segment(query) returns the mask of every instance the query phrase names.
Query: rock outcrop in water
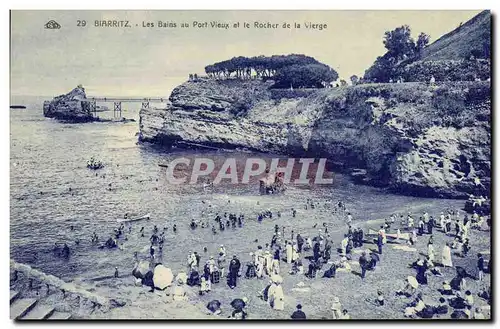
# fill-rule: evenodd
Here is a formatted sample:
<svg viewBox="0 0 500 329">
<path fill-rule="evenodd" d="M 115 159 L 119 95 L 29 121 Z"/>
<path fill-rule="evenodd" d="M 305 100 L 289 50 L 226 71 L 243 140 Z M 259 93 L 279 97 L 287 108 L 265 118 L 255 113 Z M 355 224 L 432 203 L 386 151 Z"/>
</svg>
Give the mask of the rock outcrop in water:
<svg viewBox="0 0 500 329">
<path fill-rule="evenodd" d="M 52 101 L 44 101 L 43 112 L 45 117 L 49 117 L 71 122 L 85 122 L 94 121 L 94 119 L 89 102 L 87 100 L 85 90 L 81 85 L 79 85 L 67 94 L 55 97 Z"/>
<path fill-rule="evenodd" d="M 359 181 L 389 188 L 400 193 L 433 197 L 465 197 L 480 190 L 485 195 L 489 194 L 491 171 L 490 82 L 456 82 L 433 87 L 420 83 L 388 84 L 368 84 L 342 88 L 315 90 L 271 90 L 268 84 L 257 81 L 222 81 L 203 80 L 185 83 L 173 90 L 168 106 L 163 109 L 152 108 L 140 110 L 140 141 L 170 146 L 200 145 L 209 147 L 236 148 L 298 156 L 326 157 L 341 169 L 354 170 Z"/>
</svg>

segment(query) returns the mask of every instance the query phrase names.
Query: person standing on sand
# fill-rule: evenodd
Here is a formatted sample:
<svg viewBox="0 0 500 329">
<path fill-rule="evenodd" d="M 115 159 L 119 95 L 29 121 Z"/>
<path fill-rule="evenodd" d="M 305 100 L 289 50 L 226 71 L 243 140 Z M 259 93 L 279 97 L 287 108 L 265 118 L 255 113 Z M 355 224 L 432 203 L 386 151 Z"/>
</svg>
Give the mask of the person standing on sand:
<svg viewBox="0 0 500 329">
<path fill-rule="evenodd" d="M 379 232 L 377 239 L 378 253 L 381 254 L 382 254 L 383 241 L 383 237 Z"/>
<path fill-rule="evenodd" d="M 477 263 L 478 275 L 478 279 L 480 282 L 483 281 L 484 275 L 484 259 L 482 254 L 480 253 L 479 252 L 477 256 L 478 258 Z"/>
<path fill-rule="evenodd" d="M 273 281 L 271 279 L 271 282 L 269 286 L 267 287 L 267 301 L 269 305 L 269 306 L 273 307 L 273 304 L 274 300 L 273 300 L 276 288 L 277 288 L 277 284 Z M 264 288 L 264 292 L 263 297 L 266 298 L 266 295 L 265 290 Z"/>
<path fill-rule="evenodd" d="M 432 262 L 434 262 L 435 256 L 435 251 L 434 249 L 432 236 L 431 236 L 428 243 L 428 259 Z"/>
<path fill-rule="evenodd" d="M 445 224 L 446 222 L 444 212 L 441 212 L 440 217 L 440 227 L 442 231 L 446 233 L 445 228 Z"/>
<path fill-rule="evenodd" d="M 320 257 L 320 245 L 319 241 L 316 241 L 313 248 L 313 257 L 315 262 L 317 262 Z"/>
<path fill-rule="evenodd" d="M 334 296 L 336 297 L 333 297 L 333 301 L 331 309 L 332 311 L 332 315 L 333 319 L 340 319 L 342 314 L 342 306 L 338 297 Z"/>
<path fill-rule="evenodd" d="M 412 216 L 411 217 L 411 213 L 408 214 L 407 222 L 407 226 L 410 231 L 414 226 L 414 220 Z"/>
<path fill-rule="evenodd" d="M 274 258 L 272 262 L 272 275 L 279 275 L 280 273 L 280 264 L 279 259 Z"/>
<path fill-rule="evenodd" d="M 284 295 L 282 285 L 279 283 L 277 283 L 275 290 L 274 288 L 273 298 L 273 309 L 278 310 L 284 310 Z"/>
<path fill-rule="evenodd" d="M 238 275 L 241 265 L 240 261 L 238 260 L 236 255 L 234 255 L 232 260 L 230 261 L 229 268 L 229 285 L 231 289 L 234 289 L 237 285 L 237 279 Z"/>
<path fill-rule="evenodd" d="M 433 216 L 431 216 L 428 221 L 427 224 L 427 228 L 428 234 L 432 234 L 433 232 L 433 228 L 435 224 L 435 221 Z"/>
<path fill-rule="evenodd" d="M 422 236 L 424 233 L 424 228 L 425 224 L 422 218 L 422 217 L 419 218 L 418 227 L 418 235 Z"/>
<path fill-rule="evenodd" d="M 366 257 L 366 251 L 363 251 L 362 254 L 359 259 L 359 264 L 361 268 L 361 278 L 363 279 L 365 278 L 366 270 L 368 265 L 368 261 Z"/>
<path fill-rule="evenodd" d="M 269 250 L 266 250 L 264 254 L 264 263 L 266 271 L 266 274 L 270 276 L 272 273 L 272 265 L 273 257 L 270 252 Z"/>
<path fill-rule="evenodd" d="M 302 248 L 304 243 L 304 240 L 300 234 L 297 234 L 296 239 L 297 240 L 298 252 L 300 253 L 302 252 Z"/>
<path fill-rule="evenodd" d="M 341 242 L 341 253 L 344 257 L 346 255 L 346 251 L 349 240 L 347 235 L 346 234 L 344 238 Z"/>
<path fill-rule="evenodd" d="M 449 244 L 450 243 L 446 243 L 442 251 L 442 265 L 444 266 L 453 267 L 452 263 L 451 254 L 451 250 Z"/>
<path fill-rule="evenodd" d="M 293 248 L 291 242 L 288 242 L 286 245 L 286 262 L 289 264 L 291 264 L 293 259 Z"/>
</svg>

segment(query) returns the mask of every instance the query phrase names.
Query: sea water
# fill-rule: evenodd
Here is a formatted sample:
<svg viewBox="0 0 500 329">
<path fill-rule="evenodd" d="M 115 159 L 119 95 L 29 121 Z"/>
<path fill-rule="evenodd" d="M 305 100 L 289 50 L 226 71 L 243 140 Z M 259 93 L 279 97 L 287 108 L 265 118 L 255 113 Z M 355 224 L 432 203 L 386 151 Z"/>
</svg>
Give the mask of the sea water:
<svg viewBox="0 0 500 329">
<path fill-rule="evenodd" d="M 260 196 L 258 183 L 241 185 L 222 184 L 207 190 L 202 184 L 177 186 L 169 184 L 165 177 L 165 168 L 158 165 L 180 156 L 193 157 L 200 156 L 223 159 L 229 156 L 244 159 L 250 157 L 248 153 L 241 152 L 180 150 L 170 151 L 137 143 L 139 104 L 123 104 L 123 117 L 136 119 L 136 123 L 100 122 L 76 124 L 65 123 L 43 117 L 43 97 L 17 97 L 12 99 L 12 104 L 24 104 L 27 109 L 10 109 L 11 162 L 10 227 L 11 258 L 67 280 L 96 278 L 113 274 L 116 265 L 121 273 L 130 273 L 134 264 L 134 251 L 141 257 L 147 257 L 149 250 L 149 239 L 154 223 L 161 230 L 167 227 L 163 261 L 175 271 L 184 270 L 188 251 L 201 251 L 205 245 L 212 254 L 222 242 L 228 244 L 231 253 L 246 253 L 253 251 L 249 246 L 256 240 L 263 244 L 272 237 L 274 223 L 258 223 L 256 218 L 259 211 L 270 208 L 275 214 L 279 209 L 283 214 L 280 225 L 286 225 L 292 206 L 300 210 L 294 224 L 295 234 L 300 230 L 306 234 L 316 234 L 317 230 L 312 230 L 313 223 L 332 222 L 331 207 L 326 206 L 311 213 L 303 209 L 307 198 L 330 206 L 342 199 L 358 221 L 382 218 L 394 212 L 420 212 L 430 208 L 443 209 L 449 206 L 457 207 L 464 202 L 454 200 L 424 199 L 390 194 L 382 189 L 353 184 L 346 175 L 334 174 L 334 184 L 330 186 L 290 187 L 283 196 Z M 208 229 L 189 230 L 190 219 L 207 218 L 211 224 L 216 212 L 227 212 L 245 213 L 245 228 L 214 234 Z M 127 241 L 120 241 L 120 249 L 98 249 L 119 225 L 116 220 L 128 213 L 135 216 L 151 213 L 151 220 L 134 223 Z M 56 243 L 67 243 L 71 249 L 71 256 L 67 259 L 59 257 L 52 251 Z M 345 223 L 337 220 L 329 229 L 338 243 L 345 228 Z M 86 168 L 86 163 L 92 156 L 103 161 L 106 167 L 96 171 Z M 90 240 L 93 231 L 100 237 L 99 245 L 92 244 Z M 140 236 L 139 229 L 145 227 L 145 237 Z M 174 222 L 178 228 L 178 233 L 171 232 Z"/>
</svg>

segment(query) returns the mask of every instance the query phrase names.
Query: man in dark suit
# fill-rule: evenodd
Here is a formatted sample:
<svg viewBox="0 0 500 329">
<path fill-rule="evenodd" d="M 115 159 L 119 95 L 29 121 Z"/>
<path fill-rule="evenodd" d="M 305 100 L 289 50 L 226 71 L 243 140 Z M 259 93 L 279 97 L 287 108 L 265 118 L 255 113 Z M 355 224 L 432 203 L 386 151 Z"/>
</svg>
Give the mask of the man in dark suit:
<svg viewBox="0 0 500 329">
<path fill-rule="evenodd" d="M 365 277 L 367 267 L 368 263 L 368 261 L 366 257 L 366 252 L 363 251 L 363 252 L 359 259 L 359 264 L 361 268 L 361 278 L 364 279 Z"/>
<path fill-rule="evenodd" d="M 294 320 L 304 320 L 306 319 L 306 315 L 305 314 L 302 310 L 302 306 L 303 305 L 299 304 L 295 307 L 297 308 L 290 317 Z"/>
<path fill-rule="evenodd" d="M 232 260 L 230 261 L 229 268 L 229 285 L 231 289 L 234 289 L 237 285 L 237 279 L 238 275 L 241 265 L 240 261 L 238 260 L 236 255 L 234 255 Z"/>
</svg>

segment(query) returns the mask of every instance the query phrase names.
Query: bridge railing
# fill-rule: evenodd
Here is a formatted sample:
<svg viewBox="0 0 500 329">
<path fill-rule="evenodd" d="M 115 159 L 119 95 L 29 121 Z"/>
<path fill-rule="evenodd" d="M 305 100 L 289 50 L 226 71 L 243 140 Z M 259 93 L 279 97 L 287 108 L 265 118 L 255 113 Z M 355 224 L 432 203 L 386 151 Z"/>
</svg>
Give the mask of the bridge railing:
<svg viewBox="0 0 500 329">
<path fill-rule="evenodd" d="M 90 103 L 90 110 L 97 118 L 97 102 L 114 102 L 113 111 L 113 117 L 117 118 L 122 118 L 122 102 L 142 102 L 142 109 L 146 109 L 150 107 L 150 102 L 167 102 L 169 98 L 157 97 L 136 98 L 118 97 L 87 97 L 86 101 Z"/>
</svg>

